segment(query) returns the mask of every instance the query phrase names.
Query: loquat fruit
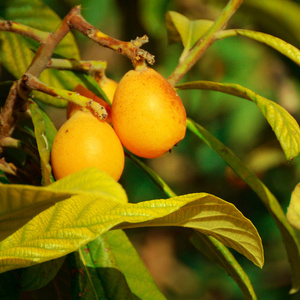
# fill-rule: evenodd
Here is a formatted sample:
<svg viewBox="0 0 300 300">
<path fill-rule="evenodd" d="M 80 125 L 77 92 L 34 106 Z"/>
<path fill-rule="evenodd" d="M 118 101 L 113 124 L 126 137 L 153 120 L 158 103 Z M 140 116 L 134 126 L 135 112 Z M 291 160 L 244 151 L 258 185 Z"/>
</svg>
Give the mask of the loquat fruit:
<svg viewBox="0 0 300 300">
<path fill-rule="evenodd" d="M 184 138 L 186 130 L 186 112 L 183 104 L 179 96 L 169 82 L 160 74 L 151 68 L 147 67 L 129 71 L 123 77 L 119 83 L 115 93 L 111 111 L 113 126 L 124 147 L 136 155 L 145 158 L 155 158 L 161 156 Z"/>
<path fill-rule="evenodd" d="M 106 122 L 100 120 L 89 112 L 78 110 L 61 126 L 56 135 L 52 146 L 51 155 L 51 161 L 54 177 L 57 180 L 82 169 L 89 167 L 96 167 L 105 172 L 118 181 L 123 171 L 125 159 L 123 147 L 113 128 Z"/>
</svg>

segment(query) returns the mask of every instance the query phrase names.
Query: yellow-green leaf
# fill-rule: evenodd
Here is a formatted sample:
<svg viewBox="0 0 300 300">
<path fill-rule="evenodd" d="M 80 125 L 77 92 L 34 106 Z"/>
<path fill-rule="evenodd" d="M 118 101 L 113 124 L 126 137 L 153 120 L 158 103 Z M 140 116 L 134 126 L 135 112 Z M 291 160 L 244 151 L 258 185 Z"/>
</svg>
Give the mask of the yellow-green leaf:
<svg viewBox="0 0 300 300">
<path fill-rule="evenodd" d="M 232 30 L 227 30 L 218 32 L 216 36 L 217 39 L 219 39 L 231 36 L 238 35 L 244 36 L 265 44 L 273 48 L 282 54 L 289 58 L 297 64 L 300 65 L 300 50 L 294 46 L 289 43 L 288 43 L 281 39 L 265 33 L 248 30 L 240 29 L 230 29 Z"/>
<path fill-rule="evenodd" d="M 195 44 L 210 28 L 214 22 L 209 20 L 199 19 L 201 20 L 190 20 L 185 16 L 174 11 L 169 11 L 166 15 L 166 26 L 168 30 L 169 40 L 176 42 L 181 41 L 186 49 L 192 48 Z"/>
<path fill-rule="evenodd" d="M 300 150 L 300 130 L 299 125 L 292 115 L 287 112 L 283 107 L 276 103 L 259 95 L 252 91 L 244 87 L 237 84 L 233 84 L 219 83 L 207 81 L 196 81 L 182 84 L 177 86 L 178 89 L 198 89 L 211 90 L 225 93 L 249 100 L 255 103 L 258 107 L 272 128 L 284 152 L 287 159 L 291 160 L 299 154 Z"/>
<path fill-rule="evenodd" d="M 295 232 L 287 220 L 281 206 L 275 196 L 271 192 L 257 176 L 228 148 L 212 135 L 203 127 L 192 120 L 188 119 L 187 124 L 188 129 L 192 131 L 197 136 L 202 140 L 224 160 L 241 178 L 245 182 L 246 182 L 259 197 L 269 211 L 276 223 L 281 233 L 290 263 L 292 276 L 292 288 L 290 293 L 296 293 L 300 287 L 300 245 Z"/>
<path fill-rule="evenodd" d="M 290 203 L 287 210 L 287 218 L 290 224 L 295 228 L 300 231 L 300 182 L 295 188 L 293 192 L 292 193 Z"/>
<path fill-rule="evenodd" d="M 262 267 L 264 260 L 261 239 L 251 221 L 246 218 L 231 204 L 212 195 L 204 193 L 186 195 L 167 199 L 147 201 L 135 204 L 118 202 L 104 193 L 102 197 L 98 194 L 87 193 L 74 196 L 58 203 L 39 214 L 17 231 L 0 243 L 0 273 L 8 270 L 32 265 L 59 257 L 74 251 L 112 228 L 116 229 L 152 226 L 179 226 L 193 228 L 214 237 L 226 245 L 231 247 L 245 256 L 255 264 Z M 64 185 L 65 191 L 68 185 Z"/>
<path fill-rule="evenodd" d="M 46 209 L 58 202 L 69 198 L 73 195 L 80 194 L 89 194 L 110 200 L 123 203 L 127 203 L 127 197 L 122 187 L 113 179 L 105 173 L 95 168 L 90 168 L 71 175 L 43 188 L 29 185 L 0 184 L 0 241 L 7 237 L 29 221 L 35 216 Z"/>
</svg>

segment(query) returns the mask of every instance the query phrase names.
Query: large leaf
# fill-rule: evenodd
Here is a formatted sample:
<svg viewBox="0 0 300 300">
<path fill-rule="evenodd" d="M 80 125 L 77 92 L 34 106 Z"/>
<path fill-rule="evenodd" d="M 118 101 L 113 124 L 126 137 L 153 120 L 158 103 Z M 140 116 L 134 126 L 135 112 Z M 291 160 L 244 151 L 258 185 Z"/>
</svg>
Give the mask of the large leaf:
<svg viewBox="0 0 300 300">
<path fill-rule="evenodd" d="M 299 125 L 295 119 L 280 105 L 270 100 L 263 97 L 248 89 L 237 84 L 232 84 L 218 83 L 207 81 L 196 81 L 194 82 L 185 83 L 177 86 L 178 89 L 200 89 L 217 91 L 229 94 L 252 101 L 256 104 L 272 128 L 276 136 L 279 141 L 287 159 L 291 160 L 299 154 L 300 150 L 300 130 Z"/>
<path fill-rule="evenodd" d="M 292 276 L 293 286 L 290 293 L 296 293 L 300 288 L 300 246 L 295 232 L 289 223 L 277 199 L 258 177 L 227 147 L 212 135 L 203 127 L 189 119 L 188 118 L 187 126 L 192 132 L 202 140 L 224 160 L 240 177 L 245 182 L 249 185 L 262 201 L 275 221 L 280 231 L 285 244 L 292 271 Z"/>
<path fill-rule="evenodd" d="M 220 265 L 235 281 L 237 283 L 247 299 L 257 299 L 255 292 L 249 278 L 235 258 L 227 248 L 221 243 L 217 240 L 213 238 L 197 232 L 191 236 L 191 241 L 196 248 L 207 256 L 211 261 Z"/>
<path fill-rule="evenodd" d="M 239 35 L 244 36 L 265 44 L 273 48 L 282 54 L 289 58 L 297 64 L 300 65 L 300 50 L 294 46 L 289 43 L 288 43 L 283 40 L 266 33 L 258 32 L 249 30 L 239 29 L 231 29 L 233 30 L 228 30 L 222 31 L 217 33 L 217 37 L 218 39 L 231 36 Z"/>
<path fill-rule="evenodd" d="M 214 262 L 219 264 L 235 281 L 238 285 L 245 296 L 250 299 L 257 299 L 251 283 L 247 275 L 227 247 L 213 237 L 203 234 L 198 231 L 192 235 L 191 241 L 197 249 L 203 253 Z M 151 169 L 147 165 L 131 154 L 127 154 L 129 158 L 141 168 L 168 197 L 172 197 L 176 195 L 170 188 L 162 179 L 162 178 Z"/>
<path fill-rule="evenodd" d="M 42 2 L 38 0 L 30 0 L 32 1 L 21 0 L 5 1 L 7 7 L 0 12 L 0 17 L 8 20 L 12 20 L 45 31 L 52 32 L 62 20 L 49 8 Z M 37 44 L 29 39 L 14 33 L 4 32 L 0 32 L 1 51 L 0 52 L 0 61 L 9 72 L 18 79 L 24 74 L 31 62 L 34 56 L 34 52 L 37 48 Z M 77 84 L 82 82 L 71 72 L 63 71 L 59 71 L 52 69 L 47 69 L 40 75 L 40 80 L 52 86 L 72 90 Z M 59 44 L 54 52 L 63 57 L 79 59 L 79 54 L 77 45 L 72 34 L 70 32 Z M 60 107 L 65 107 L 67 102 L 61 99 L 55 98 L 39 92 L 34 92 L 34 95 L 40 100 L 46 103 Z"/>
<path fill-rule="evenodd" d="M 190 20 L 186 17 L 174 11 L 168 11 L 166 15 L 166 26 L 168 30 L 169 40 L 177 42 L 178 41 L 182 41 L 184 48 L 188 49 L 192 48 L 195 44 L 210 28 L 214 22 L 209 20 Z"/>
<path fill-rule="evenodd" d="M 62 256 L 75 250 L 113 228 L 118 229 L 135 227 L 156 226 L 180 226 L 193 228 L 216 238 L 226 245 L 236 250 L 244 255 L 255 264 L 261 267 L 264 261 L 261 240 L 253 224 L 247 219 L 231 204 L 212 195 L 204 193 L 186 195 L 167 199 L 148 201 L 135 204 L 117 202 L 115 194 L 104 192 L 102 196 L 96 193 L 78 194 L 59 202 L 36 216 L 17 231 L 0 243 L 0 271 L 3 272 L 12 269 L 28 266 Z M 60 190 L 68 192 L 70 185 L 74 186 L 73 180 L 66 180 L 53 190 L 50 186 L 38 188 L 30 195 L 34 198 L 45 189 L 55 192 Z M 80 186 L 80 178 L 78 177 L 77 185 Z"/>
<path fill-rule="evenodd" d="M 7 237 L 26 223 L 39 213 L 58 202 L 69 198 L 73 195 L 82 194 L 91 194 L 100 198 L 105 198 L 109 201 L 111 200 L 119 202 L 127 203 L 127 197 L 121 186 L 113 179 L 105 173 L 95 168 L 90 168 L 71 175 L 56 182 L 49 186 L 44 188 L 26 185 L 4 184 L 0 184 L 0 241 Z"/>
<path fill-rule="evenodd" d="M 290 224 L 295 228 L 300 231 L 300 184 L 297 184 L 297 185 L 292 193 L 290 203 L 287 210 L 287 218 Z"/>
</svg>

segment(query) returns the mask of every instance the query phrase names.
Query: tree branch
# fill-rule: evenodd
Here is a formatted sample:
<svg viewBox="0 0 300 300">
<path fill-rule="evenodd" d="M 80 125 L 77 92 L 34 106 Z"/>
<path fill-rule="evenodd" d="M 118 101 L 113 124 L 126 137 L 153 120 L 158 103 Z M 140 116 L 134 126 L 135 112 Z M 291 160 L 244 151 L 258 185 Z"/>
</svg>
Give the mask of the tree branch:
<svg viewBox="0 0 300 300">
<path fill-rule="evenodd" d="M 181 79 L 195 64 L 204 53 L 210 45 L 214 42 L 216 37 L 216 33 L 226 27 L 229 20 L 241 4 L 243 0 L 230 0 L 224 9 L 222 13 L 217 19 L 212 26 L 201 40 L 199 40 L 197 44 L 187 52 L 185 53 L 185 57 L 180 58 L 179 63 L 171 75 L 169 76 L 168 80 L 173 86 L 177 84 Z"/>
</svg>

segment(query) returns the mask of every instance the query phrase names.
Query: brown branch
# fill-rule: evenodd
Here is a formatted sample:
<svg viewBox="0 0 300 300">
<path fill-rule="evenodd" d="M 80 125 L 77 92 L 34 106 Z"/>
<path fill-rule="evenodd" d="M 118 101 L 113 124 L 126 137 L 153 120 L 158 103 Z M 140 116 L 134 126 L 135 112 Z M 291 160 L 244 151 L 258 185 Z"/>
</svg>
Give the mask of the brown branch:
<svg viewBox="0 0 300 300">
<path fill-rule="evenodd" d="M 3 108 L 1 109 L 0 120 L 0 137 L 1 141 L 4 138 L 9 137 L 12 133 L 15 127 L 15 125 L 19 117 L 19 114 L 26 111 L 26 106 L 25 108 L 26 103 L 19 96 L 17 91 L 18 83 L 14 82 L 10 89 L 8 96 Z M 3 151 L 3 147 L 1 143 L 0 144 L 0 155 L 1 155 Z"/>
<path fill-rule="evenodd" d="M 128 57 L 132 62 L 139 61 L 145 59 L 151 64 L 155 63 L 154 62 L 154 56 L 139 47 L 148 42 L 148 37 L 144 35 L 143 37 L 137 37 L 136 39 L 129 42 L 125 42 L 111 37 L 105 34 L 89 23 L 81 16 L 80 12 L 79 10 L 77 15 L 76 13 L 69 21 L 70 28 L 77 30 L 86 36 L 90 39 L 102 46 L 109 48 L 119 53 Z"/>
</svg>

